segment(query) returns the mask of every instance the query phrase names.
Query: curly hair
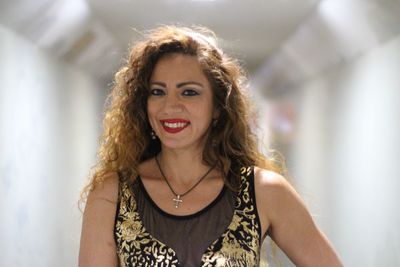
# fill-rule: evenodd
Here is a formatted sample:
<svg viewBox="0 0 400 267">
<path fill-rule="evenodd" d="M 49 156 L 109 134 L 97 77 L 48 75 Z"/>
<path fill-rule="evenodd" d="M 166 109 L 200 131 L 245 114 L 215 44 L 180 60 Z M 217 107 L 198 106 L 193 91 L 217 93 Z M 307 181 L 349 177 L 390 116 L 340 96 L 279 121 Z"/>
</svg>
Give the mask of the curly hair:
<svg viewBox="0 0 400 267">
<path fill-rule="evenodd" d="M 285 168 L 280 158 L 271 155 L 265 156 L 261 151 L 257 137 L 253 131 L 256 124 L 254 113 L 246 89 L 246 76 L 238 61 L 225 54 L 217 46 L 217 38 L 213 32 L 203 27 L 192 27 L 162 26 L 146 33 L 143 40 L 137 43 L 132 47 L 126 64 L 116 73 L 114 85 L 109 96 L 98 153 L 98 161 L 92 170 L 91 179 L 83 192 L 87 193 L 95 188 L 97 184 L 102 183 L 107 173 L 118 172 L 125 182 L 133 182 L 138 173 L 138 165 L 145 160 L 155 156 L 161 151 L 161 145 L 159 140 L 152 140 L 150 134 L 151 129 L 147 114 L 147 101 L 149 93 L 149 81 L 157 61 L 166 54 L 177 53 L 196 57 L 211 85 L 213 92 L 214 103 L 219 111 L 218 123 L 212 129 L 206 141 L 202 157 L 205 164 L 214 165 L 227 176 L 229 172 L 234 172 L 233 166 L 250 166 L 254 165 L 283 174 Z M 225 179 L 225 183 L 229 185 L 229 181 Z"/>
</svg>

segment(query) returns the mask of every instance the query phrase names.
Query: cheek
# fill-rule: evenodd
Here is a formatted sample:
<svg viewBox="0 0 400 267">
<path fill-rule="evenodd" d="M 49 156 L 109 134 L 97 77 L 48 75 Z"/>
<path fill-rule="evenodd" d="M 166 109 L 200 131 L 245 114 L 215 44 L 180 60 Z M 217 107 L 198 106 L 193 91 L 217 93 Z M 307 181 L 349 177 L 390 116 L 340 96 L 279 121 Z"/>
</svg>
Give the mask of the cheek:
<svg viewBox="0 0 400 267">
<path fill-rule="evenodd" d="M 147 104 L 147 113 L 150 118 L 150 116 L 154 116 L 154 115 L 156 112 L 156 105 L 153 105 L 155 104 L 151 101 L 148 101 Z"/>
<path fill-rule="evenodd" d="M 155 112 L 154 106 L 148 103 L 147 108 L 147 118 L 151 126 L 154 128 L 153 121 L 155 119 L 155 115 L 156 111 Z"/>
<path fill-rule="evenodd" d="M 213 106 L 207 103 L 208 104 L 199 105 L 195 110 L 191 110 L 194 112 L 191 114 L 196 114 L 196 116 L 197 120 L 202 122 L 202 124 L 207 125 L 212 122 L 214 110 Z"/>
</svg>

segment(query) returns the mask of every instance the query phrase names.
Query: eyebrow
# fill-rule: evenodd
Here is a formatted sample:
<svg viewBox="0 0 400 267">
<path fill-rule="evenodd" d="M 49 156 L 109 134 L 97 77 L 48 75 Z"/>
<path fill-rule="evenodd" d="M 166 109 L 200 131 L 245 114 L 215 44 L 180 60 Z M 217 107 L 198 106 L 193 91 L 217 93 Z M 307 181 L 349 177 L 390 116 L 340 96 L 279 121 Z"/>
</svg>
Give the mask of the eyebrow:
<svg viewBox="0 0 400 267">
<path fill-rule="evenodd" d="M 185 82 L 177 83 L 177 87 L 179 88 L 187 85 L 193 84 L 199 86 L 203 88 L 204 87 L 203 84 L 199 83 L 200 82 L 191 81 L 187 81 Z M 164 87 L 166 87 L 166 83 L 160 82 L 151 82 L 152 86 L 154 83 L 154 85 L 158 85 Z"/>
</svg>

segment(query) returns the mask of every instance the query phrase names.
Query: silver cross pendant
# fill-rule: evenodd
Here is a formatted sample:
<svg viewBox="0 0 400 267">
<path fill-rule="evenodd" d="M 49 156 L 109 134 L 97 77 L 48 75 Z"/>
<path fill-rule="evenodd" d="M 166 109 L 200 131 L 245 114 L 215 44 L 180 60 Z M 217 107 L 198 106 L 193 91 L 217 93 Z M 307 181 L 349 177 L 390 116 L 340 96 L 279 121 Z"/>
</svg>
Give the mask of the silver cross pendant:
<svg viewBox="0 0 400 267">
<path fill-rule="evenodd" d="M 175 203 L 175 208 L 178 208 L 180 203 L 184 202 L 183 201 L 180 197 L 182 196 L 178 195 L 177 194 L 176 198 L 173 199 L 173 200 Z"/>
</svg>

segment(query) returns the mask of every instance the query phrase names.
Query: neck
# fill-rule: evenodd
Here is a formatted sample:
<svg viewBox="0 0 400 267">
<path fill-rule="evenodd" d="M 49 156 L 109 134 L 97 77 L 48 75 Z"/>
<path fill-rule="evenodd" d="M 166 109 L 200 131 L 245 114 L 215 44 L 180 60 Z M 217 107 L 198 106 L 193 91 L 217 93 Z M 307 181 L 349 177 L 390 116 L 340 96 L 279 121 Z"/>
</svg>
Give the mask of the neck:
<svg viewBox="0 0 400 267">
<path fill-rule="evenodd" d="M 209 170 L 211 166 L 205 165 L 202 161 L 202 151 L 197 151 L 196 153 L 186 150 L 178 151 L 166 150 L 162 150 L 158 156 L 158 159 L 163 172 L 166 176 L 170 182 L 180 185 L 190 185 L 197 181 L 197 180 Z M 212 172 L 208 175 L 211 176 Z"/>
</svg>

